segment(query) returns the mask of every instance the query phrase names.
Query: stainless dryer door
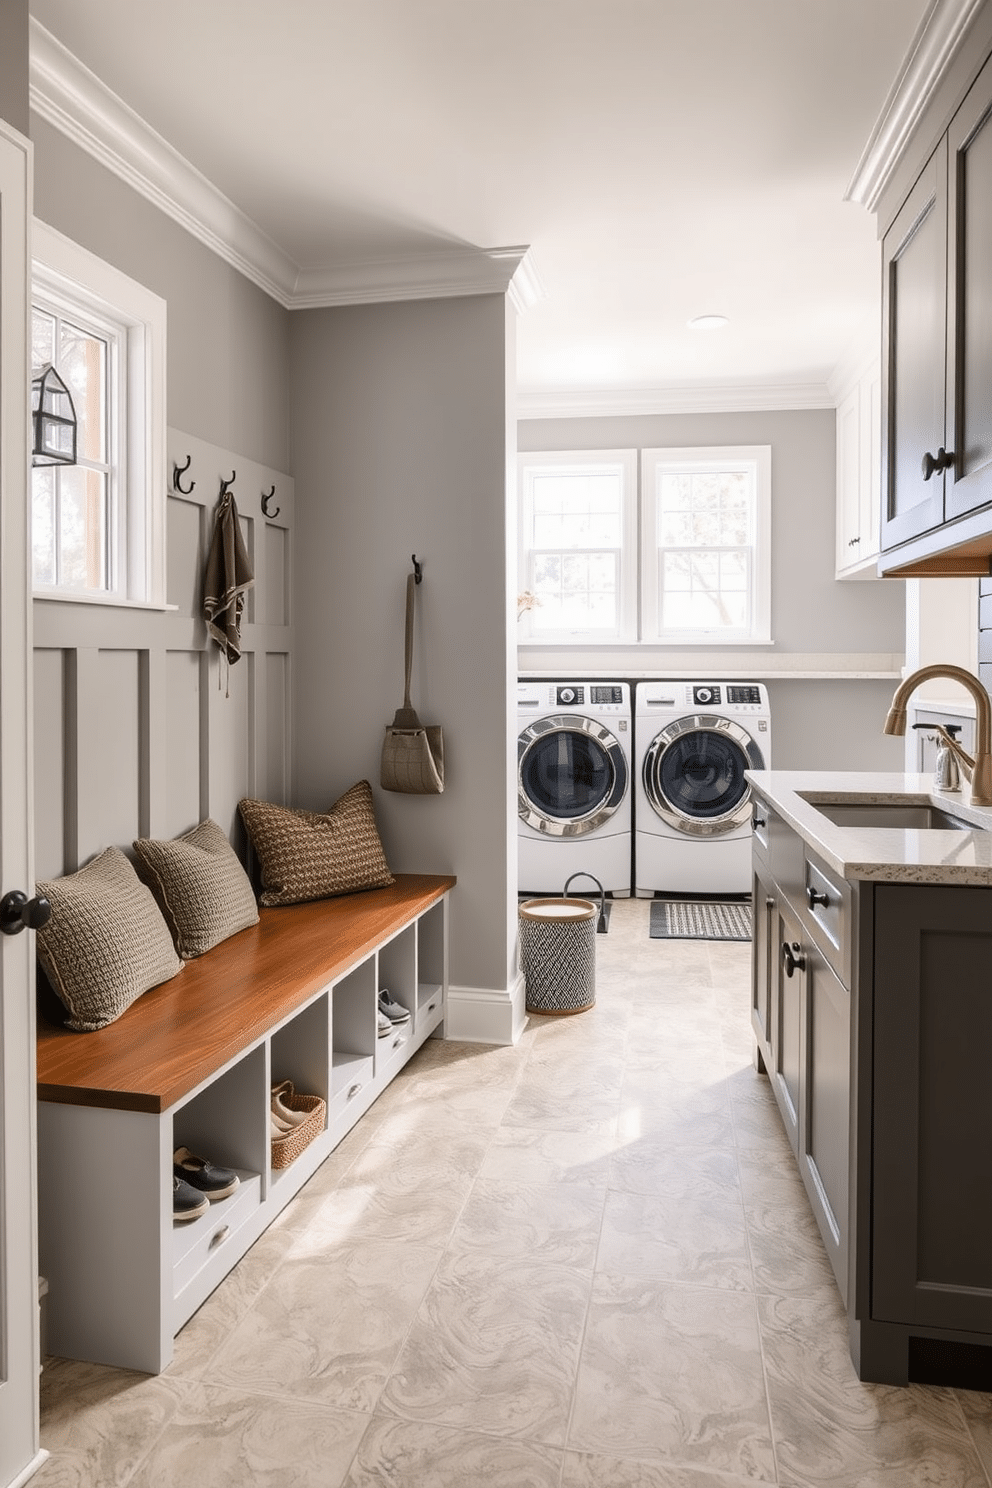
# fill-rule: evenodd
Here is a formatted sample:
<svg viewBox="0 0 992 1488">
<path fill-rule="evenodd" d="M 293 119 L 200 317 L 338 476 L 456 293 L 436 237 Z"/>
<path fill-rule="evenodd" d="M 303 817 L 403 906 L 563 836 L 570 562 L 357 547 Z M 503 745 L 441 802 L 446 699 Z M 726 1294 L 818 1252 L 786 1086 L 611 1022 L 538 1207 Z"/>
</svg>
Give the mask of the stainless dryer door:
<svg viewBox="0 0 992 1488">
<path fill-rule="evenodd" d="M 621 805 L 628 787 L 628 768 L 622 745 L 612 732 L 602 724 L 581 715 L 555 714 L 536 719 L 518 735 L 518 815 L 527 825 L 550 836 L 577 836 L 592 832 L 605 823 Z"/>
<path fill-rule="evenodd" d="M 658 816 L 670 826 L 688 836 L 705 837 L 725 834 L 750 820 L 750 787 L 743 773 L 748 769 L 764 769 L 764 759 L 756 742 L 747 731 L 731 719 L 714 715 L 698 714 L 677 719 L 656 736 L 644 756 L 642 781 L 649 803 Z"/>
</svg>

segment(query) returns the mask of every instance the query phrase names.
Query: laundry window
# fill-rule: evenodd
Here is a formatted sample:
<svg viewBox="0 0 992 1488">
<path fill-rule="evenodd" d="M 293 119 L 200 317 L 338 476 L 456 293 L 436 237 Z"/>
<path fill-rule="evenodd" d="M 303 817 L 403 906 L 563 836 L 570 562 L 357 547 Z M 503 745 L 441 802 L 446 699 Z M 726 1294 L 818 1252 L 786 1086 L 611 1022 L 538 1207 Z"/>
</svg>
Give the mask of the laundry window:
<svg viewBox="0 0 992 1488">
<path fill-rule="evenodd" d="M 642 451 L 642 639 L 648 642 L 756 642 L 770 639 L 770 446 L 748 447 L 650 449 Z"/>
<path fill-rule="evenodd" d="M 71 391 L 77 420 L 77 464 L 70 466 L 42 466 L 32 469 L 32 570 L 35 597 L 159 606 L 165 605 L 165 301 L 41 222 L 33 225 L 32 304 L 32 370 L 50 362 Z"/>
<path fill-rule="evenodd" d="M 636 451 L 538 453 L 520 457 L 520 588 L 523 594 L 520 637 L 534 641 L 623 641 L 636 639 Z"/>
</svg>

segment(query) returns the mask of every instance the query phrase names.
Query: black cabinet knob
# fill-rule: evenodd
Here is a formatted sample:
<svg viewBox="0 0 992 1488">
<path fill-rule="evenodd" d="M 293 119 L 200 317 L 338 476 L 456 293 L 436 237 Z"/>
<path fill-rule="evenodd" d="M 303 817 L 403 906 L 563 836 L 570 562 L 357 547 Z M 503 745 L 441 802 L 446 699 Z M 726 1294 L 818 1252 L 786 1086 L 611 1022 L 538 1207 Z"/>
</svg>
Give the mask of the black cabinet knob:
<svg viewBox="0 0 992 1488">
<path fill-rule="evenodd" d="M 0 899 L 0 932 L 9 935 L 17 934 L 26 928 L 38 929 L 47 924 L 51 916 L 51 906 L 48 900 L 41 896 L 29 899 L 23 891 L 14 890 L 9 892 Z"/>
<path fill-rule="evenodd" d="M 825 907 L 829 904 L 829 895 L 819 892 L 810 884 L 807 888 L 807 898 L 810 910 L 815 909 L 818 904 Z"/>
<path fill-rule="evenodd" d="M 923 455 L 921 466 L 924 481 L 929 481 L 935 473 L 939 473 L 953 466 L 955 457 L 953 452 L 949 452 L 940 446 L 935 455 L 928 451 Z"/>
</svg>

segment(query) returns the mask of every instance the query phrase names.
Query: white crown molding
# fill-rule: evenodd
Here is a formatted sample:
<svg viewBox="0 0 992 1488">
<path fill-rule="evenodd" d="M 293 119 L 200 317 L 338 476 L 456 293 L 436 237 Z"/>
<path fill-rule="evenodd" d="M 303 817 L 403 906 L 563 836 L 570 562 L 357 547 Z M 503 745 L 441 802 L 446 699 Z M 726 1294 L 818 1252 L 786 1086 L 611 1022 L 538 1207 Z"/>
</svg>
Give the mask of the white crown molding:
<svg viewBox="0 0 992 1488">
<path fill-rule="evenodd" d="M 974 19 L 986 0 L 935 0 L 923 17 L 846 191 L 844 199 L 874 210 L 932 96 L 954 60 Z"/>
<path fill-rule="evenodd" d="M 541 297 L 540 285 L 526 246 L 419 255 L 402 258 L 372 259 L 298 272 L 291 298 L 291 308 L 307 308 L 497 293 L 508 294 L 516 309 L 521 311 Z"/>
<path fill-rule="evenodd" d="M 30 17 L 30 105 L 35 112 L 287 309 L 496 293 L 507 293 L 518 312 L 529 307 L 544 293 L 526 246 L 461 251 L 303 270 L 240 209 L 35 19 Z"/>
<path fill-rule="evenodd" d="M 736 385 L 732 384 L 627 390 L 546 390 L 522 388 L 518 390 L 516 412 L 519 419 L 626 417 L 689 413 L 816 410 L 835 407 L 835 401 L 826 382 L 800 384 Z"/>
</svg>

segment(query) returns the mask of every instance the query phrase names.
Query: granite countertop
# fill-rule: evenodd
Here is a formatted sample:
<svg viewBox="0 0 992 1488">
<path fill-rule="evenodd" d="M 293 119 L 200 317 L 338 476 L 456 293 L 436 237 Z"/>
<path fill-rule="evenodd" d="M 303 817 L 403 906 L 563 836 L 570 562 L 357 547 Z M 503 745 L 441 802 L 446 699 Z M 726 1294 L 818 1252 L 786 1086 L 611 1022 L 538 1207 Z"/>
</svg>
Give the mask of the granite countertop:
<svg viewBox="0 0 992 1488">
<path fill-rule="evenodd" d="M 768 803 L 831 870 L 848 880 L 992 886 L 992 809 L 970 805 L 970 786 L 964 780 L 958 793 L 934 790 L 932 775 L 845 771 L 747 771 L 755 793 Z M 926 829 L 835 824 L 815 808 L 815 804 L 840 798 L 852 805 L 872 805 L 891 801 L 909 805 L 935 805 L 974 826 L 967 830 Z"/>
</svg>

